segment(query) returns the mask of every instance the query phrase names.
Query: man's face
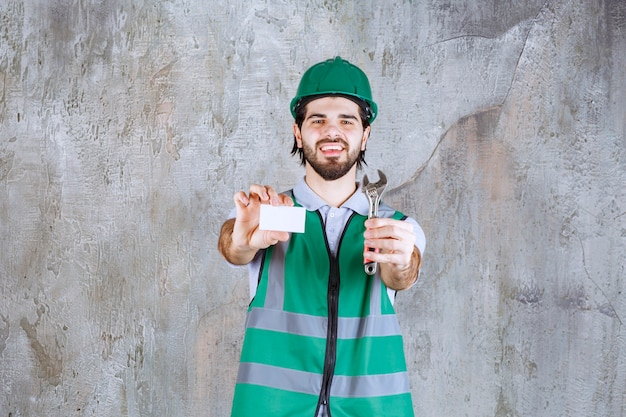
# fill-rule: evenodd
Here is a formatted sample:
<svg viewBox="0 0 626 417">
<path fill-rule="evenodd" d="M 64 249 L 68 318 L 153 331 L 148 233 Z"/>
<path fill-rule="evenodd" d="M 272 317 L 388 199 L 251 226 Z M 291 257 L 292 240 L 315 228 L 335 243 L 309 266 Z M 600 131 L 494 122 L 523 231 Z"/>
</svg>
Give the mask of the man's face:
<svg viewBox="0 0 626 417">
<path fill-rule="evenodd" d="M 294 132 L 297 144 L 303 151 L 305 162 L 321 177 L 327 181 L 334 181 L 344 176 L 354 168 L 361 152 L 365 148 L 370 128 L 363 129 L 362 122 L 359 115 L 359 107 L 354 101 L 341 97 L 324 97 L 310 102 L 306 107 L 306 114 L 301 128 L 294 124 Z"/>
</svg>

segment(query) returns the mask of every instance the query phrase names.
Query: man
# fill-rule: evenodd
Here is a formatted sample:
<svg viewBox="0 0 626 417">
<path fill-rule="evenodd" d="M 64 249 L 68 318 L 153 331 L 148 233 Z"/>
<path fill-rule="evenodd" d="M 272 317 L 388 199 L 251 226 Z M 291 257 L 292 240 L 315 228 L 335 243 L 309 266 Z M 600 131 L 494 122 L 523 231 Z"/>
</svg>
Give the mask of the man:
<svg viewBox="0 0 626 417">
<path fill-rule="evenodd" d="M 357 168 L 361 165 L 377 107 L 371 96 L 369 81 L 361 69 L 338 57 L 313 66 L 305 72 L 290 107 L 295 120 L 293 154 L 298 153 L 305 168 L 305 177 L 289 192 L 280 195 L 270 186 L 252 185 L 247 193 L 239 192 L 234 195 L 235 217 L 224 222 L 218 245 L 221 254 L 233 265 L 249 264 L 252 300 L 248 312 L 245 337 L 231 415 L 239 417 L 328 416 L 414 416 L 401 337 L 393 306 L 394 292 L 408 288 L 417 280 L 425 238 L 417 222 L 383 204 L 379 209 L 379 218 L 367 219 L 369 203 L 356 182 Z M 262 204 L 306 207 L 305 233 L 293 233 L 259 230 L 260 208 Z M 378 272 L 373 276 L 367 275 L 363 269 L 364 258 L 379 264 Z"/>
</svg>

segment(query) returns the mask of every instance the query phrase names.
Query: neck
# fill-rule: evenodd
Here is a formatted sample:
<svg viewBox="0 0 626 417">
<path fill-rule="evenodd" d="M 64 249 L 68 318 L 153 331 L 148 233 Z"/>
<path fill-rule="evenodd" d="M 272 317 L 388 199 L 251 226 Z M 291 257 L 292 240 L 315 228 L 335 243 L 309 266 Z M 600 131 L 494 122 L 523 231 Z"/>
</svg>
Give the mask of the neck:
<svg viewBox="0 0 626 417">
<path fill-rule="evenodd" d="M 353 195 L 356 189 L 356 165 L 344 176 L 334 181 L 328 181 L 319 176 L 311 167 L 307 165 L 306 170 L 305 180 L 307 184 L 315 193 L 332 207 L 339 207 Z"/>
</svg>

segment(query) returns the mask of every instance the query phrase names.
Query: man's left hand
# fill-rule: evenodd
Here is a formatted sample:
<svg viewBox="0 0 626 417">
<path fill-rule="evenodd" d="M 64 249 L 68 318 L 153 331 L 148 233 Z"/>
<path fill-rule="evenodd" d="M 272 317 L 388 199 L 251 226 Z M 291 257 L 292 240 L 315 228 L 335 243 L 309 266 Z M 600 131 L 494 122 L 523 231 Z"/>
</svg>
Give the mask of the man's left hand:
<svg viewBox="0 0 626 417">
<path fill-rule="evenodd" d="M 387 218 L 372 218 L 365 222 L 366 230 L 364 234 L 365 239 L 364 258 L 379 264 L 383 280 L 388 287 L 399 290 L 408 288 L 415 282 L 421 261 L 421 257 L 415 245 L 415 234 L 412 225 L 404 221 Z M 369 247 L 375 250 L 370 252 Z"/>
</svg>

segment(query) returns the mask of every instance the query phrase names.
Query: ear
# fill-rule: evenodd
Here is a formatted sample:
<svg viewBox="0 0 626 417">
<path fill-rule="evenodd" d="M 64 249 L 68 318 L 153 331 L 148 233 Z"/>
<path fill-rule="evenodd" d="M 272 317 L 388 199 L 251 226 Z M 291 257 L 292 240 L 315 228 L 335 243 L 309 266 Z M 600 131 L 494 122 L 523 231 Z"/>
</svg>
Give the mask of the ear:
<svg viewBox="0 0 626 417">
<path fill-rule="evenodd" d="M 371 126 L 369 126 L 364 130 L 361 147 L 361 151 L 365 151 L 366 150 L 367 140 L 368 140 L 371 129 Z"/>
<path fill-rule="evenodd" d="M 302 138 L 300 129 L 296 123 L 294 123 L 293 126 L 294 137 L 298 148 L 302 148 Z"/>
</svg>

